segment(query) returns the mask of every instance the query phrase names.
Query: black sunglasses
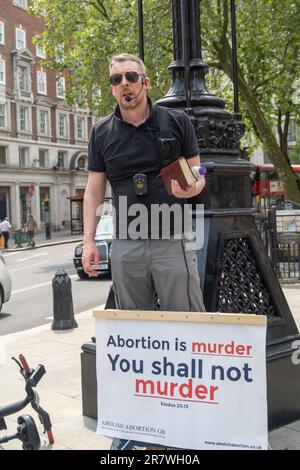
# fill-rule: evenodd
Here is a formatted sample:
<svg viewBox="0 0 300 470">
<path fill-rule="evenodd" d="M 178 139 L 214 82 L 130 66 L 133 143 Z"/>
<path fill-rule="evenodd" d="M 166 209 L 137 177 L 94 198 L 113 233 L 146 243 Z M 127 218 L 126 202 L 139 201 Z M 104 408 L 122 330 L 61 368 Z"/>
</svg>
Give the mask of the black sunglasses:
<svg viewBox="0 0 300 470">
<path fill-rule="evenodd" d="M 110 82 L 112 86 L 116 86 L 120 84 L 122 82 L 123 76 L 124 74 L 126 79 L 129 83 L 137 83 L 140 75 L 141 76 L 143 77 L 142 80 L 145 78 L 145 74 L 140 74 L 134 71 L 129 71 L 123 74 L 119 73 L 114 74 L 110 76 Z"/>
</svg>

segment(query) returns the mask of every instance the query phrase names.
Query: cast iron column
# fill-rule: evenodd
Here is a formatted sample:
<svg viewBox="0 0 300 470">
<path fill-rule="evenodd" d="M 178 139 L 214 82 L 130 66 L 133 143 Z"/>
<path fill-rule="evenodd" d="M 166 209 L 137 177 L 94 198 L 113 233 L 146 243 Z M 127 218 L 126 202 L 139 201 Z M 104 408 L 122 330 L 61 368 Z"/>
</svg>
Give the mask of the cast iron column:
<svg viewBox="0 0 300 470">
<path fill-rule="evenodd" d="M 268 406 L 270 428 L 277 427 L 300 418 L 300 370 L 291 360 L 293 349 L 293 341 L 299 339 L 299 333 L 254 221 L 252 203 L 251 172 L 254 166 L 240 157 L 239 144 L 246 127 L 242 124 L 235 101 L 235 115 L 225 109 L 225 102 L 208 91 L 204 79 L 210 67 L 202 61 L 201 44 L 200 0 L 172 0 L 174 55 L 174 60 L 169 67 L 172 77 L 172 85 L 166 95 L 157 101 L 158 105 L 183 109 L 189 114 L 194 125 L 198 141 L 201 163 L 209 169 L 206 176 L 207 184 L 205 190 L 194 202 L 205 203 L 205 243 L 203 249 L 198 251 L 199 269 L 204 300 L 207 311 L 254 313 L 266 315 L 268 320 L 267 339 Z M 235 32 L 235 14 L 232 10 L 233 32 Z M 188 83 L 184 80 L 189 76 Z M 235 3 L 231 1 L 232 9 Z"/>
<path fill-rule="evenodd" d="M 144 62 L 144 34 L 143 15 L 143 0 L 138 0 L 138 12 L 139 32 L 139 55 L 142 61 Z"/>
</svg>

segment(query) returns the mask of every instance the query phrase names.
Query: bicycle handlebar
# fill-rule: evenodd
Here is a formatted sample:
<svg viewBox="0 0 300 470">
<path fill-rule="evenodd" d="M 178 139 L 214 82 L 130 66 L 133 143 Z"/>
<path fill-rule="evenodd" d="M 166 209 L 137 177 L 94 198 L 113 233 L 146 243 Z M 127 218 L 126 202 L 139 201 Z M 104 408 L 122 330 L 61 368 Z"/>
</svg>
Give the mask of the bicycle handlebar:
<svg viewBox="0 0 300 470">
<path fill-rule="evenodd" d="M 0 407 L 0 418 L 4 418 L 4 417 L 20 411 L 21 410 L 30 403 L 32 407 L 37 413 L 44 429 L 44 433 L 47 433 L 48 439 L 50 444 L 54 444 L 54 440 L 52 430 L 52 425 L 49 414 L 39 405 L 35 399 L 37 394 L 33 390 L 46 372 L 44 366 L 40 364 L 34 369 L 31 370 L 24 356 L 20 353 L 19 360 L 12 358 L 19 366 L 21 375 L 22 375 L 25 381 L 26 398 L 8 405 Z"/>
<path fill-rule="evenodd" d="M 25 358 L 21 353 L 19 356 L 19 360 L 26 374 L 30 372 L 30 369 L 28 364 Z"/>
<path fill-rule="evenodd" d="M 30 403 L 30 400 L 28 396 L 26 398 L 5 406 L 1 407 L 0 408 L 0 418 L 16 413 L 20 411 Z"/>
</svg>

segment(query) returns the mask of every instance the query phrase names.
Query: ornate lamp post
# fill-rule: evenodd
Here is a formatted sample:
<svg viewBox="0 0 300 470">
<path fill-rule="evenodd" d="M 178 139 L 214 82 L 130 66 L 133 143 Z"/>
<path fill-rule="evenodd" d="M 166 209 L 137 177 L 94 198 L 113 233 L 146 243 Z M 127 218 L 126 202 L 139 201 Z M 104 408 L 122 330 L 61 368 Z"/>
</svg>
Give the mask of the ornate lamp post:
<svg viewBox="0 0 300 470">
<path fill-rule="evenodd" d="M 244 132 L 245 126 L 229 112 L 225 108 L 225 101 L 209 92 L 205 83 L 205 75 L 209 72 L 209 67 L 202 59 L 200 31 L 200 0 L 172 0 L 173 28 L 173 46 L 174 60 L 169 67 L 172 77 L 172 86 L 165 96 L 158 100 L 157 105 L 186 109 L 191 116 L 197 133 L 201 155 L 210 154 L 212 150 L 217 149 L 228 150 L 230 154 L 238 155 L 239 143 Z"/>
<path fill-rule="evenodd" d="M 139 55 L 142 61 L 144 61 L 144 35 L 143 16 L 143 0 L 138 0 L 138 12 L 139 32 Z"/>
<path fill-rule="evenodd" d="M 268 400 L 269 428 L 275 428 L 300 418 L 300 374 L 298 368 L 292 363 L 293 341 L 299 339 L 299 333 L 268 256 L 256 227 L 253 215 L 250 173 L 253 167 L 250 163 L 239 158 L 239 144 L 245 128 L 238 110 L 238 103 L 234 0 L 231 0 L 231 10 L 233 46 L 233 70 L 235 97 L 235 114 L 226 111 L 224 101 L 207 90 L 205 79 L 209 66 L 202 61 L 200 34 L 200 0 L 172 0 L 174 52 L 174 59 L 169 68 L 172 75 L 172 85 L 168 93 L 156 103 L 163 106 L 185 109 L 191 117 L 197 136 L 202 164 L 207 166 L 207 186 L 198 201 L 205 203 L 205 245 L 198 255 L 205 306 L 208 311 L 255 313 L 267 315 L 268 320 L 267 345 Z"/>
<path fill-rule="evenodd" d="M 236 28 L 235 5 L 235 0 L 230 0 L 231 18 L 231 22 L 232 44 L 232 73 L 233 77 L 234 97 L 234 111 L 237 116 L 239 112 L 238 93 L 238 85 L 237 62 L 237 49 L 236 32 Z"/>
</svg>

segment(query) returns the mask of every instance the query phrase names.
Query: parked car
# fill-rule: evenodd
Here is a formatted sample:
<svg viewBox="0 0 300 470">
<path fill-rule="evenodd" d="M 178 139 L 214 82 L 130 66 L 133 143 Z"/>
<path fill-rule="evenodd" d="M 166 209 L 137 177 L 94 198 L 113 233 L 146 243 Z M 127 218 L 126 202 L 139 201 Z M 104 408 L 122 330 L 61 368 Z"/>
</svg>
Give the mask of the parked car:
<svg viewBox="0 0 300 470">
<path fill-rule="evenodd" d="M 6 266 L 5 261 L 2 255 L 0 253 L 0 311 L 1 311 L 3 304 L 9 300 L 11 295 L 11 287 L 12 285 L 11 278 Z"/>
<path fill-rule="evenodd" d="M 98 249 L 100 258 L 100 264 L 96 268 L 99 277 L 103 272 L 111 272 L 111 248 L 113 237 L 113 217 L 110 215 L 103 215 L 100 220 L 97 226 L 95 238 L 96 245 Z M 88 279 L 89 275 L 84 272 L 82 264 L 83 243 L 80 243 L 75 249 L 73 261 L 79 278 L 84 279 Z"/>
</svg>

